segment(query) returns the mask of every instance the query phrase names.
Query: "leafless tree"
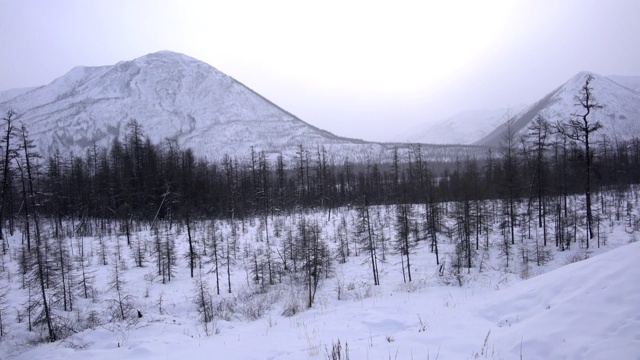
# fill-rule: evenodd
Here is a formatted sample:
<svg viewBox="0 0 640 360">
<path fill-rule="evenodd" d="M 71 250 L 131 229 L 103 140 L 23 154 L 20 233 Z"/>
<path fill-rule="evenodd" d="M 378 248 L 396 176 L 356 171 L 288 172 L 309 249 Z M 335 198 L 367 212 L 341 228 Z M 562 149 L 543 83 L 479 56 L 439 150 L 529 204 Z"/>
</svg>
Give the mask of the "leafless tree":
<svg viewBox="0 0 640 360">
<path fill-rule="evenodd" d="M 2 163 L 2 183 L 0 187 L 0 240 L 3 240 L 4 234 L 3 235 L 4 212 L 6 205 L 6 195 L 9 190 L 9 185 L 10 167 L 12 159 L 16 156 L 16 151 L 12 143 L 12 140 L 16 135 L 17 130 L 13 124 L 13 117 L 17 114 L 10 110 L 2 120 L 5 126 L 4 136 L 0 139 L 0 149 L 4 151 Z"/>
<path fill-rule="evenodd" d="M 593 224 L 593 219 L 591 205 L 591 187 L 592 155 L 590 147 L 590 138 L 592 134 L 604 126 L 598 121 L 592 122 L 589 117 L 593 111 L 604 108 L 596 101 L 591 83 L 594 79 L 594 75 L 588 74 L 585 78 L 585 83 L 574 98 L 576 102 L 575 106 L 582 109 L 583 113 L 572 113 L 572 119 L 567 123 L 558 123 L 556 127 L 558 131 L 566 137 L 574 141 L 578 141 L 584 145 L 584 158 L 583 169 L 585 177 L 584 189 L 586 204 L 588 235 L 586 245 L 589 249 L 589 239 L 594 237 Z"/>
</svg>

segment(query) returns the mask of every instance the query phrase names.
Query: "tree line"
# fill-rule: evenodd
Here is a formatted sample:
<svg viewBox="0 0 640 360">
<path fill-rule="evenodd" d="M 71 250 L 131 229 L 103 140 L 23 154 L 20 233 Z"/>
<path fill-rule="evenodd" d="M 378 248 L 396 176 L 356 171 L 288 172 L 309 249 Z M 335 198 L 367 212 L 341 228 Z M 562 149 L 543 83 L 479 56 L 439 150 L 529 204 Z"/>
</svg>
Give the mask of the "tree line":
<svg viewBox="0 0 640 360">
<path fill-rule="evenodd" d="M 524 200 L 537 207 L 540 216 L 549 209 L 544 199 L 553 196 L 566 196 L 584 191 L 585 159 L 589 159 L 590 191 L 613 187 L 623 189 L 640 180 L 640 139 L 618 142 L 602 137 L 587 155 L 579 143 L 553 130 L 553 126 L 540 117 L 532 123 L 526 136 L 518 137 L 508 132 L 500 148 L 488 150 L 485 154 L 444 163 L 424 162 L 425 150 L 418 144 L 403 152 L 394 148 L 392 161 L 388 163 L 331 163 L 323 146 L 311 149 L 300 146 L 292 163 L 286 164 L 281 154 L 272 161 L 265 152 L 252 150 L 242 159 L 225 156 L 218 163 L 196 157 L 191 149 L 181 149 L 173 139 L 157 144 L 152 143 L 135 120 L 128 123 L 124 140 L 115 139 L 108 149 L 94 146 L 84 157 L 56 153 L 44 160 L 37 154 L 24 126 L 18 127 L 12 122 L 13 114 L 4 117 L 4 134 L 0 142 L 3 156 L 1 169 L 0 226 L 13 231 L 19 216 L 28 218 L 36 208 L 41 215 L 59 220 L 72 219 L 82 226 L 101 219 L 153 221 L 192 218 L 230 218 L 241 219 L 252 216 L 317 208 L 332 208 L 357 205 L 414 204 L 471 200 L 505 199 L 513 209 L 513 202 Z"/>
</svg>

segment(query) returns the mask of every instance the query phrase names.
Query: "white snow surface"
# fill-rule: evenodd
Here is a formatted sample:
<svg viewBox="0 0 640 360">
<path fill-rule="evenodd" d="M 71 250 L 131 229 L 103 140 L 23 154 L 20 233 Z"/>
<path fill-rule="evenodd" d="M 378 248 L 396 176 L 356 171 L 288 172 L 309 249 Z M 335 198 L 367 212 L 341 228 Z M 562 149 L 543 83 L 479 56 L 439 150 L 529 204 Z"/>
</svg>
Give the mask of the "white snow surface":
<svg viewBox="0 0 640 360">
<path fill-rule="evenodd" d="M 0 343 L 0 359 L 219 359 L 325 359 L 333 343 L 340 340 L 344 351 L 347 344 L 352 359 L 640 359 L 640 289 L 639 242 L 627 244 L 630 238 L 620 227 L 603 228 L 609 233 L 608 245 L 585 252 L 576 245 L 569 251 L 559 252 L 552 249 L 554 260 L 546 266 L 531 266 L 527 276 L 523 276 L 524 268 L 512 265 L 511 271 L 505 271 L 494 252 L 489 252 L 483 272 L 474 267 L 466 277 L 462 288 L 438 276 L 434 258 L 426 246 L 418 247 L 413 255 L 413 282 L 403 284 L 399 256 L 392 254 L 381 266 L 381 286 L 372 286 L 366 254 L 351 258 L 344 264 L 335 266 L 336 277 L 321 283 L 314 306 L 290 317 L 282 316 L 283 307 L 306 297 L 304 290 L 287 284 L 274 285 L 267 294 L 254 293 L 251 286 L 241 285 L 247 275 L 241 264 L 234 266 L 234 294 L 214 295 L 214 301 L 251 294 L 246 301 L 253 304 L 266 303 L 270 307 L 258 320 L 252 321 L 235 316 L 228 320 L 217 319 L 211 326 L 220 332 L 206 336 L 193 303 L 193 281 L 189 277 L 185 258 L 180 257 L 174 279 L 166 284 L 160 284 L 151 264 L 144 268 L 133 268 L 130 251 L 125 250 L 127 289 L 144 315 L 142 319 L 125 323 L 107 323 L 57 342 L 30 347 L 25 342 L 31 335 L 24 330 L 25 325 L 9 327 L 9 333 Z M 101 290 L 99 303 L 77 301 L 75 311 L 84 315 L 90 306 L 103 307 L 109 291 Z M 101 266 L 94 255 L 93 265 L 97 286 L 104 290 L 108 266 Z M 241 243 L 258 245 L 259 231 L 257 225 L 248 225 L 248 231 L 241 236 Z M 308 216 L 322 222 L 324 237 L 335 231 L 336 221 L 326 221 L 326 214 L 316 213 Z M 9 309 L 19 309 L 25 299 L 11 295 Z M 185 233 L 178 235 L 180 250 L 185 251 Z M 589 259 L 563 266 L 574 258 L 588 255 Z M 164 312 L 159 314 L 157 302 L 161 295 L 164 300 Z M 147 230 L 141 230 L 134 238 L 154 236 Z M 11 238 L 13 249 L 19 246 L 20 234 Z M 125 240 L 121 236 L 107 239 L 112 245 Z M 97 247 L 95 240 L 87 239 L 86 247 Z M 14 275 L 13 287 L 19 287 L 18 275 Z M 17 266 L 14 259 L 6 264 L 10 268 Z M 209 273 L 209 286 L 214 289 L 215 285 Z"/>
</svg>

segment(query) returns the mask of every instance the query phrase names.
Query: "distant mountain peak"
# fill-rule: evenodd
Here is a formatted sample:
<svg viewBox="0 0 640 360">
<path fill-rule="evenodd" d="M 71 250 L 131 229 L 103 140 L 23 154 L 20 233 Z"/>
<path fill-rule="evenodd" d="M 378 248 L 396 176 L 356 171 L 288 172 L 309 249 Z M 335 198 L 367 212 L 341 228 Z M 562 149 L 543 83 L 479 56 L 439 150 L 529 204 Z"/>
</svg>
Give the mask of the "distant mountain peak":
<svg viewBox="0 0 640 360">
<path fill-rule="evenodd" d="M 139 66 L 180 66 L 184 68 L 189 68 L 190 66 L 197 65 L 206 66 L 218 72 L 214 67 L 201 61 L 187 55 L 181 53 L 165 50 L 160 51 L 148 54 L 129 61 L 122 61 L 115 65 L 133 63 Z"/>
<path fill-rule="evenodd" d="M 159 50 L 159 51 L 147 54 L 137 59 L 151 57 L 182 57 L 191 59 L 195 60 L 195 59 L 186 55 L 182 53 L 176 52 L 169 50 Z"/>
<path fill-rule="evenodd" d="M 591 71 L 584 70 L 579 72 L 570 79 L 584 79 L 588 76 L 597 77 L 601 77 L 601 75 Z"/>
<path fill-rule="evenodd" d="M 633 89 L 634 85 L 640 89 L 640 77 L 637 81 L 631 77 L 606 77 L 593 72 L 582 71 L 572 77 L 562 85 L 525 110 L 513 120 L 512 127 L 518 134 L 524 134 L 528 126 L 538 115 L 553 123 L 569 121 L 579 109 L 576 105 L 576 99 L 585 83 L 587 76 L 594 76 L 590 84 L 594 98 L 604 109 L 599 109 L 590 114 L 591 121 L 600 121 L 604 127 L 593 135 L 597 137 L 607 137 L 622 140 L 640 137 L 640 121 L 638 117 L 640 113 L 640 92 Z M 476 145 L 498 146 L 505 128 L 504 124 L 477 142 Z M 626 81 L 627 85 L 619 84 Z"/>
</svg>

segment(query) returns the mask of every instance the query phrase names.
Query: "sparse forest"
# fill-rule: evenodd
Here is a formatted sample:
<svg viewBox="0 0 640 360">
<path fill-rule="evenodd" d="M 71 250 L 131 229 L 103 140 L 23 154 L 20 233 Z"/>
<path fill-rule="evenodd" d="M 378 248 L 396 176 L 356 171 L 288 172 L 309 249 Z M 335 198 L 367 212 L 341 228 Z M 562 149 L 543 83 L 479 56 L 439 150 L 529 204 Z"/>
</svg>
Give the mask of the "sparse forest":
<svg viewBox="0 0 640 360">
<path fill-rule="evenodd" d="M 574 249 L 574 257 L 587 257 L 590 248 L 605 246 L 612 227 L 621 227 L 634 239 L 640 228 L 638 218 L 640 193 L 640 139 L 624 142 L 598 137 L 596 125 L 587 123 L 588 101 L 584 135 L 537 117 L 524 136 L 517 137 L 508 129 L 500 147 L 471 157 L 438 163 L 424 162 L 425 152 L 418 144 L 405 151 L 396 150 L 390 163 L 331 163 L 325 149 L 301 146 L 292 161 L 251 149 L 243 159 L 225 156 L 221 162 L 210 162 L 169 140 L 155 145 L 135 120 L 129 121 L 125 138 L 115 140 L 109 148 L 94 148 L 82 157 L 58 153 L 43 159 L 36 151 L 26 125 L 15 123 L 12 111 L 2 118 L 0 185 L 0 343 L 13 334 L 28 333 L 25 342 L 54 342 L 90 328 L 134 323 L 148 313 L 164 315 L 174 312 L 178 298 L 169 292 L 176 278 L 192 283 L 186 306 L 194 312 L 206 336 L 220 332 L 217 321 L 261 319 L 277 306 L 282 316 L 290 317 L 316 305 L 318 290 L 331 280 L 338 300 L 363 298 L 388 278 L 392 268 L 404 285 L 433 272 L 438 282 L 462 287 L 470 274 L 488 271 L 489 262 L 498 263 L 501 270 L 526 278 L 560 252 Z M 347 281 L 337 275 L 339 266 L 356 261 L 363 270 L 361 282 Z"/>
<path fill-rule="evenodd" d="M 526 137 L 506 136 L 500 148 L 488 150 L 473 157 L 438 163 L 424 162 L 424 151 L 418 144 L 400 154 L 397 149 L 392 163 L 328 163 L 328 156 L 323 148 L 308 149 L 301 145 L 295 159 L 287 163 L 280 155 L 274 159 L 268 154 L 252 150 L 242 159 L 226 157 L 218 164 L 195 156 L 190 149 L 181 149 L 171 140 L 158 144 L 151 144 L 136 121 L 129 121 L 125 140 L 115 140 L 109 149 L 94 148 L 83 157 L 55 154 L 45 160 L 35 153 L 27 129 L 15 126 L 9 113 L 5 118 L 2 142 L 2 191 L 0 213 L 3 229 L 14 232 L 17 218 L 32 210 L 24 205 L 35 202 L 40 216 L 70 221 L 79 228 L 89 228 L 106 221 L 154 223 L 160 221 L 178 221 L 204 219 L 243 219 L 293 213 L 303 210 L 330 210 L 346 206 L 442 203 L 465 201 L 506 201 L 510 207 L 523 201 L 536 208 L 539 218 L 559 206 L 564 214 L 567 210 L 566 196 L 584 193 L 585 167 L 585 150 L 580 143 L 553 131 L 554 125 L 540 118 L 533 123 Z M 596 192 L 610 190 L 625 191 L 640 180 L 640 139 L 622 142 L 596 137 L 589 156 L 590 187 Z"/>
</svg>

